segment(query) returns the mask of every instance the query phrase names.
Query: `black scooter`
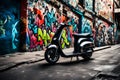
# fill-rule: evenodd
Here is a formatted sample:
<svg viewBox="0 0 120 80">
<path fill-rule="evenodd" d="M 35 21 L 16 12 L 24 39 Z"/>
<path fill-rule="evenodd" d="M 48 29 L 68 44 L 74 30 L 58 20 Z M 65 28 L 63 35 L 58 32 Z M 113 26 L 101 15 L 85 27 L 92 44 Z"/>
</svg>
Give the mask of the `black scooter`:
<svg viewBox="0 0 120 80">
<path fill-rule="evenodd" d="M 56 32 L 52 39 L 51 43 L 48 45 L 44 55 L 46 61 L 51 64 L 55 64 L 59 59 L 61 57 L 59 56 L 68 58 L 72 57 L 76 57 L 80 56 L 87 60 L 89 60 L 91 57 L 94 50 L 93 51 L 94 45 L 94 44 L 92 40 L 91 41 L 92 36 L 88 33 L 78 34 L 73 34 L 74 38 L 74 48 L 73 52 L 66 53 L 62 51 L 61 44 L 61 38 L 62 32 L 65 27 L 69 27 L 69 25 L 63 24 L 58 27 Z"/>
</svg>

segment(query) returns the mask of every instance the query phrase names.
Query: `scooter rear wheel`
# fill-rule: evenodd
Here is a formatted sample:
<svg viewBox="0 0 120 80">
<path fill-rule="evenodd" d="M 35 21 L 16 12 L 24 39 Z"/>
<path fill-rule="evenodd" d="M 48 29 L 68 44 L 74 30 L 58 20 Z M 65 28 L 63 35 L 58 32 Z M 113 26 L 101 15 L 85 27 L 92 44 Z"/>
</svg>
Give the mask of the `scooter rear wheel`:
<svg viewBox="0 0 120 80">
<path fill-rule="evenodd" d="M 86 53 L 81 55 L 83 59 L 84 58 L 86 60 L 90 60 L 90 57 L 91 59 L 93 52 L 93 48 L 92 50 L 91 48 L 92 52 L 88 52 Z"/>
<path fill-rule="evenodd" d="M 82 57 L 83 58 L 85 59 L 83 60 L 90 60 L 91 56 L 92 56 L 92 52 L 88 52 L 90 53 L 83 54 Z"/>
<path fill-rule="evenodd" d="M 48 63 L 52 64 L 55 64 L 59 59 L 60 55 L 57 53 L 57 49 L 55 48 L 51 48 L 47 50 L 46 50 L 45 54 L 44 57 L 45 55 L 45 59 Z"/>
</svg>

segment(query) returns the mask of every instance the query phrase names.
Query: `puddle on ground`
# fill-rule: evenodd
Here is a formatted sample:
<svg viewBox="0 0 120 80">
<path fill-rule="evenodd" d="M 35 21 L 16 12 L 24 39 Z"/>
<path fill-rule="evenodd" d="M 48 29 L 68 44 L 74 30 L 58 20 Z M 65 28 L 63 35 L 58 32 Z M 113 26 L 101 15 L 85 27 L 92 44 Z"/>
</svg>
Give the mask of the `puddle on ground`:
<svg viewBox="0 0 120 80">
<path fill-rule="evenodd" d="M 97 65 L 91 68 L 94 70 L 99 71 L 111 71 L 117 66 L 115 65 Z"/>
</svg>

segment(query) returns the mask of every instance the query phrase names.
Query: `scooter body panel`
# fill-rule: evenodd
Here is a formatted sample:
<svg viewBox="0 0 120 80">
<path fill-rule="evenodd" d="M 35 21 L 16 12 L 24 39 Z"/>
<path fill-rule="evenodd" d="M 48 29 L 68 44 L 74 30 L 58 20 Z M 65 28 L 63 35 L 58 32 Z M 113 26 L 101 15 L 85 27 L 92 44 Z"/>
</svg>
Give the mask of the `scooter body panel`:
<svg viewBox="0 0 120 80">
<path fill-rule="evenodd" d="M 62 57 L 66 57 L 67 58 L 72 57 L 76 57 L 81 56 L 86 59 L 89 59 L 92 55 L 93 49 L 93 45 L 92 47 L 93 43 L 91 39 L 90 40 L 91 36 L 89 33 L 81 34 L 76 34 L 72 35 L 74 36 L 74 48 L 73 52 L 69 52 L 67 55 L 65 52 L 63 52 L 60 42 L 62 31 L 64 27 L 68 27 L 68 25 L 63 25 L 59 27 L 58 27 L 56 32 L 52 40 L 50 45 L 48 46 L 47 47 L 46 53 L 45 56 L 47 61 L 51 63 L 56 63 L 59 57 L 59 55 Z M 50 55 L 50 58 L 56 58 L 56 55 L 58 55 L 56 61 L 54 61 L 54 62 L 50 60 L 48 55 Z M 90 46 L 86 48 L 86 46 L 88 46 L 89 44 Z M 48 50 L 50 53 L 47 53 Z M 53 49 L 54 51 L 55 52 L 52 51 Z"/>
</svg>

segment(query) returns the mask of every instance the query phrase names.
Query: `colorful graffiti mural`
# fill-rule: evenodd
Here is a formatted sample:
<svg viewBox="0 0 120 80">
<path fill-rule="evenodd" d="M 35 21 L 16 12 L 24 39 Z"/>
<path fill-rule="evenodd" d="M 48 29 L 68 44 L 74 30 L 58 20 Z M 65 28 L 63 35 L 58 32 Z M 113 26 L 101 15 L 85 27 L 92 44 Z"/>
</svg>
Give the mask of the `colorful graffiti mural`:
<svg viewBox="0 0 120 80">
<path fill-rule="evenodd" d="M 26 49 L 29 51 L 42 50 L 51 42 L 52 38 L 55 33 L 58 26 L 62 23 L 67 23 L 71 26 L 70 27 L 63 30 L 61 42 L 61 47 L 64 48 L 73 46 L 74 39 L 73 38 L 72 34 L 77 32 L 82 33 L 91 33 L 93 36 L 96 46 L 101 46 L 110 44 L 114 43 L 115 39 L 114 37 L 117 37 L 117 31 L 115 26 L 108 23 L 101 19 L 95 19 L 95 26 L 93 26 L 93 13 L 88 12 L 93 10 L 93 0 L 67 0 L 61 0 L 65 2 L 66 2 L 67 5 L 62 5 L 65 4 L 58 0 L 22 0 L 24 1 L 21 5 L 21 0 L 19 0 L 19 4 L 16 0 L 6 0 L 4 1 L 0 1 L 0 45 L 4 46 L 0 47 L 0 51 L 5 52 L 5 51 L 10 52 L 16 50 L 21 47 L 22 48 Z M 95 10 L 97 14 L 110 21 L 113 21 L 113 1 L 111 0 L 97 0 L 95 3 Z M 82 13 L 81 8 L 84 11 L 85 8 L 85 12 Z M 79 4 L 85 5 L 84 7 Z M 20 7 L 24 8 L 25 9 L 20 9 Z M 75 10 L 79 11 L 77 12 L 73 11 Z M 22 46 L 19 45 L 20 42 Z M 80 14 L 77 13 L 81 12 Z M 54 5 L 51 4 L 54 3 Z"/>
<path fill-rule="evenodd" d="M 78 5 L 79 0 L 69 0 L 69 4 L 73 6 L 73 7 L 77 7 Z"/>
<path fill-rule="evenodd" d="M 91 11 L 93 10 L 93 0 L 85 0 L 85 9 Z"/>
<path fill-rule="evenodd" d="M 60 4 L 58 3 L 60 7 L 59 9 L 55 7 L 54 6 L 49 4 L 45 1 L 41 0 L 34 1 L 28 0 L 28 40 L 26 41 L 29 41 L 27 46 L 30 51 L 36 50 L 40 50 L 42 49 L 49 44 L 52 38 L 52 37 L 56 31 L 57 25 L 58 27 L 60 23 L 66 23 L 66 22 L 72 26 L 67 29 L 66 29 L 63 31 L 61 43 L 63 49 L 64 48 L 73 45 L 73 38 L 72 34 L 75 32 L 78 32 L 78 23 L 79 25 L 78 17 L 74 16 L 72 15 L 74 15 L 69 9 L 65 9 L 65 6 L 64 6 L 60 3 Z M 101 22 L 103 23 L 99 23 L 100 20 L 98 20 L 96 21 L 96 25 L 97 26 L 93 27 L 93 21 L 92 21 L 88 19 L 83 16 L 82 17 L 82 21 L 81 26 L 82 24 L 81 32 L 84 33 L 91 33 L 93 35 L 94 39 L 96 42 L 96 46 L 100 46 L 104 45 L 111 44 L 111 41 L 108 41 L 112 39 L 111 34 L 113 35 L 113 30 L 111 30 L 112 32 L 109 32 L 110 29 L 112 29 L 111 25 L 103 21 Z M 92 11 L 93 5 L 93 1 L 87 0 L 85 0 L 85 9 Z M 77 8 L 78 0 L 72 1 L 74 0 L 62 0 L 65 2 L 70 2 L 67 4 L 74 6 L 72 7 Z M 96 9 L 99 14 L 101 9 L 102 10 L 100 5 L 105 5 L 105 2 L 104 4 L 100 3 L 100 4 Z M 107 12 L 109 11 L 111 14 L 110 13 L 109 18 L 112 14 L 110 9 L 112 9 L 111 7 Z M 100 1 L 96 1 L 96 4 L 99 4 Z M 104 15 L 100 14 L 102 16 L 106 18 L 108 18 Z M 50 1 L 54 2 L 57 0 L 51 0 Z M 64 10 L 68 10 L 66 12 L 64 11 L 63 10 L 63 6 L 64 8 Z M 101 24 L 102 24 L 103 28 L 101 26 L 100 28 Z M 67 19 L 67 18 L 69 18 L 68 22 Z M 112 5 L 112 3 L 109 4 Z M 104 3 L 104 0 L 103 1 Z"/>
<path fill-rule="evenodd" d="M 96 24 L 93 28 L 93 24 L 90 20 L 86 19 L 83 19 L 82 32 L 88 32 L 93 34 L 93 36 L 96 46 L 102 46 L 110 44 L 114 44 L 114 34 L 115 32 L 113 27 L 111 26 L 114 26 L 110 24 L 101 19 L 96 19 L 95 24 Z M 96 14 L 101 16 L 103 17 L 109 21 L 113 21 L 113 0 L 99 0 L 95 1 L 95 12 L 98 13 Z M 85 9 L 88 10 L 92 11 L 93 5 L 93 1 L 91 0 L 85 0 Z"/>
<path fill-rule="evenodd" d="M 110 21 L 113 21 L 113 0 L 97 0 L 95 4 L 95 10 L 97 13 L 97 14 L 102 16 Z"/>
<path fill-rule="evenodd" d="M 1 1 L 0 2 L 0 45 L 3 45 L 1 46 L 0 47 L 0 51 L 1 55 L 3 53 L 8 53 L 13 51 L 17 49 L 19 45 L 19 37 L 20 31 L 19 27 L 20 13 L 19 8 L 20 10 L 20 1 L 12 0 L 13 1 L 9 0 L 3 0 Z"/>
<path fill-rule="evenodd" d="M 82 33 L 88 33 L 92 34 L 92 29 L 93 25 L 92 21 L 88 20 L 90 19 L 83 18 L 82 21 L 83 22 L 82 27 Z"/>
<path fill-rule="evenodd" d="M 50 42 L 53 36 L 56 31 L 56 29 L 60 24 L 61 23 L 65 23 L 67 22 L 70 26 L 71 24 L 71 27 L 63 31 L 61 44 L 63 49 L 64 48 L 67 46 L 71 46 L 69 45 L 72 44 L 72 33 L 77 31 L 77 19 L 76 17 L 72 15 L 68 15 L 62 11 L 61 10 L 63 10 L 63 6 L 61 5 L 60 10 L 48 4 L 47 3 L 46 1 L 38 0 L 39 1 L 34 1 L 28 0 L 28 27 L 28 31 L 29 39 L 26 41 L 29 41 L 28 46 L 28 48 L 30 51 L 37 50 L 45 49 L 43 48 L 46 47 Z"/>
<path fill-rule="evenodd" d="M 63 1 L 68 4 L 69 4 L 74 7 L 77 7 L 79 2 L 79 0 L 61 0 Z"/>
<path fill-rule="evenodd" d="M 114 32 L 115 34 L 114 29 L 114 27 L 113 27 L 107 23 L 103 21 L 99 20 L 97 20 L 98 22 L 96 25 L 96 46 L 102 46 L 107 45 L 114 44 L 115 39 L 114 38 Z"/>
<path fill-rule="evenodd" d="M 96 46 L 101 46 L 114 44 L 115 40 L 116 32 L 115 27 L 113 25 L 109 25 L 108 23 L 98 19 L 95 27 L 93 27 L 93 24 L 91 20 L 84 18 L 83 17 L 82 23 L 83 21 L 82 28 L 82 33 L 91 33 L 93 35 L 93 39 L 95 43 Z"/>
</svg>

